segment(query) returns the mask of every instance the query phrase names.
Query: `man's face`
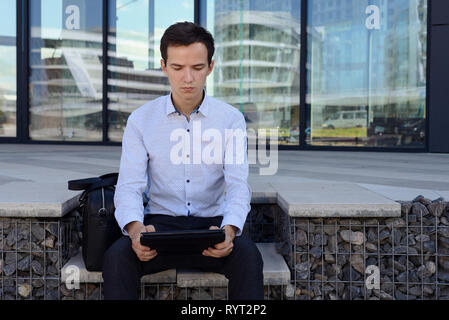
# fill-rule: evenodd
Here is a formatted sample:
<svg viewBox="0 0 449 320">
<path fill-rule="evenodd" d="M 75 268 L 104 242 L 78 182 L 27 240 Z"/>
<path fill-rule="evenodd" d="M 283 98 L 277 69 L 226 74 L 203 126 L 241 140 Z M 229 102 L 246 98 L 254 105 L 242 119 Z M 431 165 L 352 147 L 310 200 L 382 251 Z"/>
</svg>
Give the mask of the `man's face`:
<svg viewBox="0 0 449 320">
<path fill-rule="evenodd" d="M 202 98 L 203 89 L 208 75 L 212 72 L 214 62 L 213 60 L 209 66 L 208 61 L 208 54 L 206 46 L 202 43 L 196 42 L 187 46 L 169 46 L 167 49 L 167 66 L 161 59 L 161 66 L 163 71 L 168 77 L 171 87 L 173 96 L 183 102 L 195 101 Z"/>
</svg>

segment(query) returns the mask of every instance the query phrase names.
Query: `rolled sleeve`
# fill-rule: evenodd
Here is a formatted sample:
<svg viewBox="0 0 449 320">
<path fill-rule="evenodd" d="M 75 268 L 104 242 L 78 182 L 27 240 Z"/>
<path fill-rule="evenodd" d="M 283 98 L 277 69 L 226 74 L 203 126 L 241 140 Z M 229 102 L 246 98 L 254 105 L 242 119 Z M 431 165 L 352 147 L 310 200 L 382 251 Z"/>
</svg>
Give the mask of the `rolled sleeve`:
<svg viewBox="0 0 449 320">
<path fill-rule="evenodd" d="M 124 235 L 128 235 L 125 226 L 129 223 L 135 221 L 139 221 L 143 223 L 144 215 L 143 199 L 142 195 L 148 184 L 148 176 L 147 172 L 148 166 L 148 154 L 144 144 L 141 132 L 137 128 L 133 114 L 132 113 L 128 119 L 122 140 L 122 151 L 120 163 L 119 175 L 114 196 L 115 213 L 115 217 Z"/>
<path fill-rule="evenodd" d="M 225 189 L 225 204 L 222 223 L 221 227 L 228 225 L 232 225 L 238 228 L 236 236 L 240 236 L 242 232 L 247 216 L 251 208 L 250 204 L 251 198 L 251 189 L 247 181 L 249 169 L 247 154 L 246 124 L 243 115 L 239 112 L 239 117 L 234 123 L 233 130 L 230 134 L 226 135 L 225 158 L 223 169 L 224 169 Z M 238 132 L 239 129 L 244 133 L 243 140 Z M 237 131 L 235 140 L 233 135 Z"/>
</svg>

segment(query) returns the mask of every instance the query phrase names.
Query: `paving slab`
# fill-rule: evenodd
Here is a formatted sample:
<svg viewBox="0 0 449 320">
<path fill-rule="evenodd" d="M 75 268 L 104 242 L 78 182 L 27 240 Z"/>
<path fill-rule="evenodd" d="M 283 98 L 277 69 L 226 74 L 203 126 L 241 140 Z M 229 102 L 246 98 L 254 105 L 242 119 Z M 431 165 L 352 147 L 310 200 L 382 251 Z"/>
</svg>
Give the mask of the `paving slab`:
<svg viewBox="0 0 449 320">
<path fill-rule="evenodd" d="M 441 194 L 434 190 L 413 188 L 403 187 L 389 186 L 373 184 L 358 184 L 367 189 L 382 195 L 390 199 L 398 201 L 410 201 L 417 197 L 417 196 L 422 195 L 427 198 L 433 200 L 439 198 Z"/>
<path fill-rule="evenodd" d="M 79 272 L 79 283 L 103 283 L 102 272 L 98 272 L 88 271 L 85 266 L 84 261 L 81 252 L 75 256 L 70 259 L 63 267 L 61 271 L 61 282 L 65 283 L 67 279 L 69 281 L 73 278 L 74 272 Z M 140 279 L 142 283 L 176 283 L 176 269 L 170 269 L 164 271 L 144 276 Z"/>
<path fill-rule="evenodd" d="M 273 182 L 272 185 L 278 192 L 278 203 L 281 208 L 292 217 L 399 217 L 401 214 L 400 204 L 379 194 L 353 183 L 318 182 L 302 183 L 279 183 Z"/>
</svg>

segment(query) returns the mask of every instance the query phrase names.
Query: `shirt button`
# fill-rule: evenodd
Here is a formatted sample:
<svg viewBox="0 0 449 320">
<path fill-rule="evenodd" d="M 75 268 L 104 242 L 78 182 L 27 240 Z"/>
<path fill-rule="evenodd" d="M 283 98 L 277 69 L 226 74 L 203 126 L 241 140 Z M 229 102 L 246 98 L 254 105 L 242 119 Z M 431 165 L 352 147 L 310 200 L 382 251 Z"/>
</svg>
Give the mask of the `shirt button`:
<svg viewBox="0 0 449 320">
<path fill-rule="evenodd" d="M 186 157 L 189 158 L 189 154 L 187 154 Z"/>
<path fill-rule="evenodd" d="M 190 206 L 190 202 L 188 202 L 187 205 Z"/>
<path fill-rule="evenodd" d="M 189 128 L 188 130 L 187 128 L 187 132 L 190 132 Z"/>
<path fill-rule="evenodd" d="M 185 181 L 188 183 L 191 181 L 189 180 Z"/>
</svg>

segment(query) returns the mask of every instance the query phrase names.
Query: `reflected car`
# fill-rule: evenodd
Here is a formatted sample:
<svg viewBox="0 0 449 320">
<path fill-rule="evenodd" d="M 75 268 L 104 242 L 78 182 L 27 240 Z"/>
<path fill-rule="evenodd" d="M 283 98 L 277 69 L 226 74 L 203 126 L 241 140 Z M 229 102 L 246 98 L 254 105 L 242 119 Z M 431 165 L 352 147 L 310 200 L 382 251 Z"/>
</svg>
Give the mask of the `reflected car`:
<svg viewBox="0 0 449 320">
<path fill-rule="evenodd" d="M 366 111 L 340 111 L 337 112 L 322 124 L 322 128 L 325 129 L 348 128 L 361 127 L 366 127 Z"/>
</svg>

